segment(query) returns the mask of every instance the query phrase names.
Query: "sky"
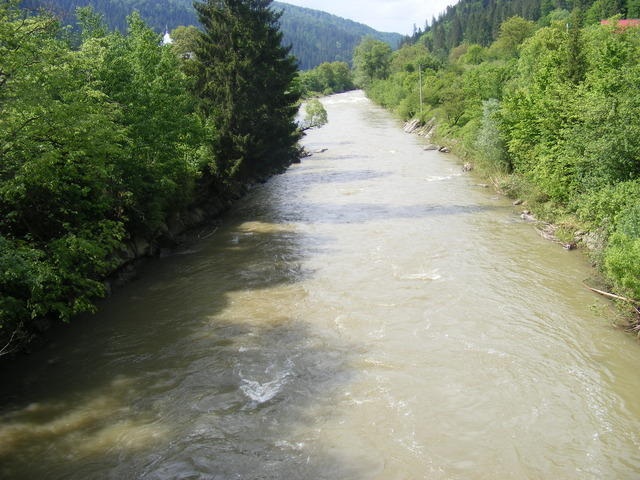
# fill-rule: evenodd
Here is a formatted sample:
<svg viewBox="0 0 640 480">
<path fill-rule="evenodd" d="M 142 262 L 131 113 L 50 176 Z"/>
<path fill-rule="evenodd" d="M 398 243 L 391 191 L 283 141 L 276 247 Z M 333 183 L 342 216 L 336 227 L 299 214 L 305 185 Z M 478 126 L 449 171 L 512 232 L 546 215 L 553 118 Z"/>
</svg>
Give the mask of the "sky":
<svg viewBox="0 0 640 480">
<path fill-rule="evenodd" d="M 280 0 L 286 3 L 324 11 L 365 24 L 379 31 L 394 32 L 411 35 L 414 22 L 419 27 L 423 27 L 426 20 L 444 11 L 448 5 L 455 4 L 457 0 Z"/>
</svg>

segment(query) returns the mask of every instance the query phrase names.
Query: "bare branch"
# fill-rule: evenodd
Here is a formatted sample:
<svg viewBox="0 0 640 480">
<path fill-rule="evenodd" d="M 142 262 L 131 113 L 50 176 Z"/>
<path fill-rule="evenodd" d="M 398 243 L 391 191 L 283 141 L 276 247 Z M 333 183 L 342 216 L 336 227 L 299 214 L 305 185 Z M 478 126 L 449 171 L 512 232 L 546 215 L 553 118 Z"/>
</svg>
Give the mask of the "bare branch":
<svg viewBox="0 0 640 480">
<path fill-rule="evenodd" d="M 7 355 L 14 352 L 15 348 L 9 351 L 9 347 L 13 341 L 16 335 L 21 328 L 22 326 L 22 322 L 21 322 L 12 334 L 8 342 L 5 346 L 0 349 L 0 357 Z"/>
</svg>

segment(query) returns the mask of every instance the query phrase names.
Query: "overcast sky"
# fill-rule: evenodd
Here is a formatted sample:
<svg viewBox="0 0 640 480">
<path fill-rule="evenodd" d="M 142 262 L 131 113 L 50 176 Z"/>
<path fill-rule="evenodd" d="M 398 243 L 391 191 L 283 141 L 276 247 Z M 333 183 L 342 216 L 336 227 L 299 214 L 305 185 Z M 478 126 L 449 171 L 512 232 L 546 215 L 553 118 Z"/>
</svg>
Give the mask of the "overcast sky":
<svg viewBox="0 0 640 480">
<path fill-rule="evenodd" d="M 414 22 L 421 28 L 425 21 L 445 10 L 448 5 L 455 4 L 458 0 L 280 0 L 286 3 L 314 9 L 321 10 L 371 26 L 377 30 L 389 32 L 396 32 L 404 34 L 411 34 Z"/>
</svg>

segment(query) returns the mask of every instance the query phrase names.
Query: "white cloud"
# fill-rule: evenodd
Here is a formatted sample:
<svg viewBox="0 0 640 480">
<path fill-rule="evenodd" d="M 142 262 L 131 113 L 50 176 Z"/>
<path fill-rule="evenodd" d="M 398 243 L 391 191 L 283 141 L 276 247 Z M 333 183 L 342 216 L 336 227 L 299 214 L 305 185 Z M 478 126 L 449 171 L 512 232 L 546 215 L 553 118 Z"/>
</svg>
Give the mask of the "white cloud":
<svg viewBox="0 0 640 480">
<path fill-rule="evenodd" d="M 431 20 L 432 16 L 436 16 L 445 10 L 448 5 L 456 4 L 457 0 L 284 0 L 286 3 L 325 11 L 346 18 L 366 24 L 378 30 L 385 31 L 391 31 L 406 34 L 411 34 L 414 22 L 421 28 L 427 20 Z"/>
</svg>

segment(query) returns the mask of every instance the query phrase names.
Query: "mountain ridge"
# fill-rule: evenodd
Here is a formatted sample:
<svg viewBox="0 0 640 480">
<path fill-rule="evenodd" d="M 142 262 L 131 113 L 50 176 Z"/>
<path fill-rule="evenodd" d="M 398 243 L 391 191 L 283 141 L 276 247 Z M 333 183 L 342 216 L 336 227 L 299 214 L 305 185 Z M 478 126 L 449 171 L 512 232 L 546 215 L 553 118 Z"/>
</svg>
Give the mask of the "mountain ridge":
<svg viewBox="0 0 640 480">
<path fill-rule="evenodd" d="M 364 37 L 370 36 L 387 43 L 393 48 L 397 47 L 403 37 L 400 33 L 380 32 L 366 25 L 319 10 L 296 6 L 281 2 L 273 2 L 272 8 L 284 11 L 280 21 L 284 37 L 284 44 L 292 44 L 292 52 L 298 59 L 300 68 L 304 70 L 312 68 L 324 62 L 342 61 L 351 62 L 353 50 Z M 66 24 L 75 24 L 75 11 L 77 7 L 91 6 L 99 13 L 103 15 L 109 27 L 122 31 L 126 31 L 126 17 L 135 10 L 139 11 L 146 23 L 160 34 L 166 28 L 172 29 L 181 25 L 199 25 L 191 0 L 165 0 L 161 3 L 151 0 L 24 0 L 23 7 L 32 9 L 43 8 L 54 13 Z"/>
</svg>

